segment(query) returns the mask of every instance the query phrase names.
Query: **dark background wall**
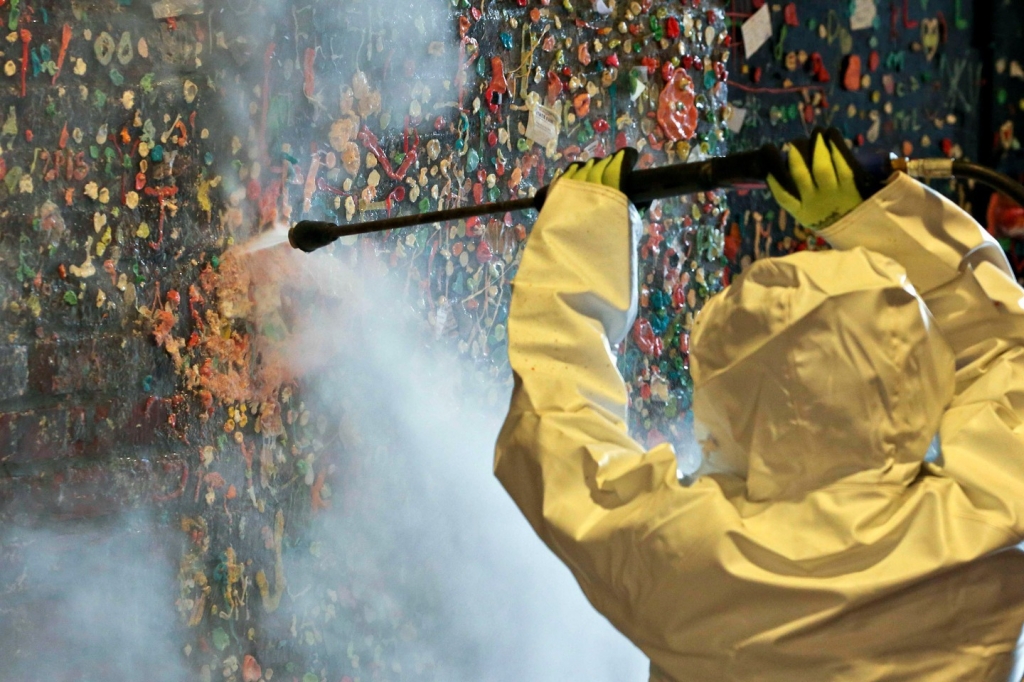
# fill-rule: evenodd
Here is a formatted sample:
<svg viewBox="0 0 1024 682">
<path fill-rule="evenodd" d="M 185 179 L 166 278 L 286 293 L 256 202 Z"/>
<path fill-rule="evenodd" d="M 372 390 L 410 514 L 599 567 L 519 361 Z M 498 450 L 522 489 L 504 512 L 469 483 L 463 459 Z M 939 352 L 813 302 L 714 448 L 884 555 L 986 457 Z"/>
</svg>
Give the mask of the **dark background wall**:
<svg viewBox="0 0 1024 682">
<path fill-rule="evenodd" d="M 1020 45 L 1024 35 L 1021 22 L 1024 18 L 1024 7 L 1019 3 L 1002 0 L 990 3 L 979 3 L 977 10 L 978 42 L 984 49 L 983 56 L 985 79 L 988 86 L 983 92 L 979 102 L 984 113 L 981 128 L 979 158 L 982 162 L 1014 177 L 1019 180 L 1024 176 L 1024 158 L 1020 150 L 1019 131 L 1024 119 L 1024 71 Z M 984 219 L 992 231 L 1002 242 L 1019 276 L 1024 272 L 1024 246 L 1020 239 L 1024 219 L 1019 206 L 983 191 L 977 198 L 976 213 L 983 212 Z"/>
<path fill-rule="evenodd" d="M 976 21 L 973 2 L 930 0 L 885 0 L 875 3 L 876 15 L 873 28 L 851 30 L 849 2 L 804 2 L 770 3 L 775 37 L 748 60 L 737 49 L 730 64 L 730 104 L 750 110 L 744 126 L 730 140 L 731 149 L 745 149 L 807 136 L 815 126 L 835 126 L 858 147 L 920 158 L 942 156 L 974 159 L 989 158 L 988 105 L 992 82 L 984 77 L 993 17 L 981 15 Z M 814 242 L 814 238 L 782 216 L 767 194 L 732 201 L 743 241 L 743 252 L 778 255 Z M 972 206 L 974 197 L 966 185 L 940 181 L 934 186 L 984 217 L 984 205 Z M 736 30 L 755 8 L 765 4 L 754 0 L 732 0 L 727 11 Z M 859 65 L 860 79 L 851 76 L 851 62 Z M 761 238 L 756 237 L 757 214 L 762 216 Z M 823 70 L 814 69 L 818 57 Z"/>
</svg>

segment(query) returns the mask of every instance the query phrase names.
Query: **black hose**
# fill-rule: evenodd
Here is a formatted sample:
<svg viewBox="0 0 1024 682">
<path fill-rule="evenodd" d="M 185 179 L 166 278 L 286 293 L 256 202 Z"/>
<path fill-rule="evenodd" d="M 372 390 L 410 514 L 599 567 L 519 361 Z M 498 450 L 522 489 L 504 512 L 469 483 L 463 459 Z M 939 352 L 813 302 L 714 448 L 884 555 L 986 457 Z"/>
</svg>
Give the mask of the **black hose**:
<svg viewBox="0 0 1024 682">
<path fill-rule="evenodd" d="M 1024 185 L 1007 176 L 980 165 L 964 161 L 954 161 L 952 165 L 953 175 L 957 177 L 973 179 L 994 189 L 1010 197 L 1020 205 L 1024 207 Z"/>
</svg>

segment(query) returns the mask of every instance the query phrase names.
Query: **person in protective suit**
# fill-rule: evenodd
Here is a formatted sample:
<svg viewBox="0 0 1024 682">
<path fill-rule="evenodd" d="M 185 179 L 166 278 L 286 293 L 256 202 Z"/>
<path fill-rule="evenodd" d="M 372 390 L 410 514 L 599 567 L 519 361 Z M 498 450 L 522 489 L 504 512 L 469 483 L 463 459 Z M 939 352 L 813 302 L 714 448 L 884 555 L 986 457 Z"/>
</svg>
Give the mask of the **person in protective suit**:
<svg viewBox="0 0 1024 682">
<path fill-rule="evenodd" d="M 691 334 L 694 418 L 706 428 L 707 473 L 686 487 L 677 479 L 677 460 L 669 443 L 647 451 L 626 433 L 627 394 L 611 350 L 624 339 L 636 315 L 638 214 L 619 190 L 623 154 L 571 169 L 555 183 L 527 244 L 515 282 L 508 324 L 510 360 L 515 380 L 510 410 L 496 446 L 495 473 L 544 542 L 568 565 L 590 602 L 651 659 L 651 681 L 1021 680 L 1024 668 L 1019 652 L 1024 614 L 1024 464 L 1024 297 L 997 243 L 963 210 L 908 176 L 898 173 L 870 197 L 843 140 L 833 131 L 816 133 L 803 154 L 793 152 L 769 182 L 779 203 L 834 248 L 757 261 L 702 308 Z M 924 461 L 934 437 L 941 441 L 941 458 Z"/>
</svg>

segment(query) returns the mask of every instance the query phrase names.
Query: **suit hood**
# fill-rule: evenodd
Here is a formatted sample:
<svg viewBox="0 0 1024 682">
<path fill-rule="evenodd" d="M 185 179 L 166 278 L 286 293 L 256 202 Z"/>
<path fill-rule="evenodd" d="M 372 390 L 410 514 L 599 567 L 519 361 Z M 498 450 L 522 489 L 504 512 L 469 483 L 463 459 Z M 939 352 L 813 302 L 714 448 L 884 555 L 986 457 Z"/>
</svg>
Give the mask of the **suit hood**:
<svg viewBox="0 0 1024 682">
<path fill-rule="evenodd" d="M 710 433 L 710 467 L 745 478 L 749 500 L 795 499 L 846 477 L 866 482 L 907 484 L 915 478 L 954 390 L 954 354 L 935 326 L 927 308 L 908 281 L 904 269 L 894 261 L 860 248 L 847 251 L 809 252 L 758 261 L 706 305 L 695 321 L 691 342 L 691 368 L 694 381 L 694 418 Z"/>
</svg>

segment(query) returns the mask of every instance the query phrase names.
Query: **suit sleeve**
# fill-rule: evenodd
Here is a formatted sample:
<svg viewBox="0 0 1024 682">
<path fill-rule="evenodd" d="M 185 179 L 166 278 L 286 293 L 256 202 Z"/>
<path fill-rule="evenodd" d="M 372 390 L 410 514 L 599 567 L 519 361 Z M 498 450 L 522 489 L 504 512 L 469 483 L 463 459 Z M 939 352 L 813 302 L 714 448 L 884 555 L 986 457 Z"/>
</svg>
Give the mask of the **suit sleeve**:
<svg viewBox="0 0 1024 682">
<path fill-rule="evenodd" d="M 715 517 L 728 515 L 728 503 L 714 483 L 684 489 L 677 481 L 677 465 L 673 449 L 667 443 L 648 452 L 626 433 L 626 387 L 617 369 L 611 347 L 625 338 L 635 316 L 637 280 L 634 259 L 639 220 L 623 194 L 607 187 L 565 179 L 555 185 L 532 232 L 515 281 L 509 317 L 509 357 L 515 380 L 510 409 L 496 446 L 495 473 L 540 537 L 568 566 L 594 606 L 650 656 L 656 656 L 659 632 L 667 629 L 663 619 L 685 613 L 684 597 L 659 589 L 666 579 L 663 564 L 672 560 L 674 575 L 687 569 L 686 557 L 697 554 L 698 534 L 714 534 L 719 524 Z M 674 608 L 651 600 L 680 601 Z M 677 579 L 676 593 L 685 585 Z"/>
<path fill-rule="evenodd" d="M 839 250 L 861 245 L 898 261 L 927 305 L 934 322 L 956 354 L 956 393 L 939 429 L 944 465 L 937 469 L 960 485 L 976 511 L 991 523 L 1007 528 L 1018 538 L 1024 537 L 1024 290 L 1019 286 L 999 244 L 964 211 L 934 191 L 901 173 L 877 194 L 821 234 Z"/>
</svg>

